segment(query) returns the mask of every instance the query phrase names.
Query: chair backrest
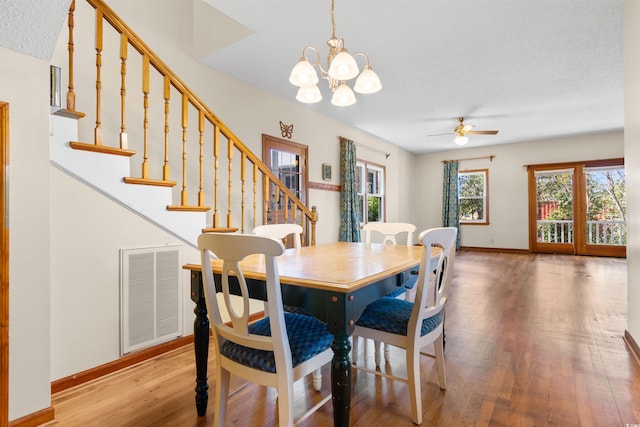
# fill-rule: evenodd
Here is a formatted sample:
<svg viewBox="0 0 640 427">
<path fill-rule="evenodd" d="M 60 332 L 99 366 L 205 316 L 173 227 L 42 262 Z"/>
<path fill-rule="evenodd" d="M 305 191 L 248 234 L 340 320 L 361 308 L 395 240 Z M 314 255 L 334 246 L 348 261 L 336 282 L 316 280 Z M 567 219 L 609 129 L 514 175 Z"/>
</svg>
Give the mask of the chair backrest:
<svg viewBox="0 0 640 427">
<path fill-rule="evenodd" d="M 408 223 L 378 222 L 369 222 L 363 226 L 362 231 L 364 232 L 365 242 L 367 244 L 371 243 L 372 234 L 374 231 L 383 235 L 383 243 L 397 244 L 397 236 L 402 233 L 407 233 L 407 238 L 406 242 L 407 246 L 413 245 L 413 234 L 416 229 L 415 225 Z"/>
<path fill-rule="evenodd" d="M 414 305 L 408 327 L 408 336 L 415 334 L 416 338 L 420 336 L 420 331 L 423 320 L 432 316 L 442 311 L 446 303 L 446 292 L 453 276 L 453 269 L 456 247 L 457 227 L 443 227 L 439 228 L 428 229 L 420 233 L 418 241 L 422 246 L 422 253 Z"/>
<path fill-rule="evenodd" d="M 293 237 L 293 248 L 301 248 L 301 233 L 303 232 L 303 228 L 299 224 L 287 223 L 285 224 L 269 224 L 257 226 L 253 230 L 253 234 L 261 236 L 265 236 L 283 240 L 290 235 Z"/>
<path fill-rule="evenodd" d="M 281 291 L 276 257 L 283 253 L 284 245 L 278 240 L 272 238 L 247 234 L 227 233 L 206 233 L 199 236 L 198 241 L 203 269 L 205 299 L 218 353 L 227 339 L 246 347 L 274 352 L 275 359 L 278 372 L 287 372 L 291 376 L 292 368 L 291 355 L 284 318 Z M 271 336 L 254 335 L 248 332 L 250 310 L 248 288 L 240 262 L 247 257 L 259 253 L 265 264 L 267 300 L 271 331 Z M 210 264 L 212 258 L 222 259 L 223 263 L 221 278 L 222 299 L 217 298 L 215 284 L 212 269 L 204 267 Z M 232 304 L 230 286 L 239 285 L 241 302 Z M 231 320 L 231 325 L 224 325 L 222 318 L 223 309 Z"/>
</svg>

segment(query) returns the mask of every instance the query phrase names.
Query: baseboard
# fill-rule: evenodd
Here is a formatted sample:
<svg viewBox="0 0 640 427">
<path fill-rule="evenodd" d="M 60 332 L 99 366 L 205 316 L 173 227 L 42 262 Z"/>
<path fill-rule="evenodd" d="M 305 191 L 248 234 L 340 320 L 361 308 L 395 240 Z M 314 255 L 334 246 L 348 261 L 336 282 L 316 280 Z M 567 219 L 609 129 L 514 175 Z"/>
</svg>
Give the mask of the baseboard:
<svg viewBox="0 0 640 427">
<path fill-rule="evenodd" d="M 55 420 L 54 409 L 51 405 L 50 407 L 43 409 L 25 416 L 9 422 L 9 427 L 35 427 Z"/>
<path fill-rule="evenodd" d="M 461 246 L 458 250 L 471 251 L 481 252 L 504 253 L 525 254 L 529 254 L 532 252 L 527 249 L 519 249 L 499 248 L 477 247 L 471 247 Z"/>
<path fill-rule="evenodd" d="M 193 334 L 186 337 L 183 337 L 126 355 L 118 359 L 100 366 L 59 379 L 51 383 L 51 394 L 53 394 L 87 382 L 100 377 L 133 365 L 170 351 L 193 343 Z"/>
<path fill-rule="evenodd" d="M 624 336 L 624 340 L 634 356 L 635 356 L 636 361 L 640 364 L 640 347 L 629 332 L 628 330 L 625 330 Z"/>
</svg>

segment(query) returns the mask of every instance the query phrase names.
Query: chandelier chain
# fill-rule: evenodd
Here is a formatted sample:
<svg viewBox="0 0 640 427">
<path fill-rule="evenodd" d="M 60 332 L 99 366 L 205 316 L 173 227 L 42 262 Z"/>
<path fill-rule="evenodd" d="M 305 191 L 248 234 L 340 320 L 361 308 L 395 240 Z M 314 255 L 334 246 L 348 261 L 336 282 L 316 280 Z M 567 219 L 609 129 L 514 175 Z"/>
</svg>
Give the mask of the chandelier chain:
<svg viewBox="0 0 640 427">
<path fill-rule="evenodd" d="M 335 23 L 334 14 L 334 1 L 336 0 L 332 0 L 331 5 L 331 12 L 330 10 L 332 25 L 332 38 L 335 38 L 336 27 Z"/>
</svg>

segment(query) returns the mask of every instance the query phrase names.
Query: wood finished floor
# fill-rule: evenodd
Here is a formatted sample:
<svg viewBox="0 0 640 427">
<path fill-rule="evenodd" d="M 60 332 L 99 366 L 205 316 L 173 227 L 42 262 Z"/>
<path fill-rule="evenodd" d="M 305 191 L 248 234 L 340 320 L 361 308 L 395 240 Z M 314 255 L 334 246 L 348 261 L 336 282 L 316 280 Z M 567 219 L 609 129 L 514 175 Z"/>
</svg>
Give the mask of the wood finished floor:
<svg viewBox="0 0 640 427">
<path fill-rule="evenodd" d="M 548 255 L 499 254 L 462 251 L 458 255 L 446 313 L 446 349 L 447 391 L 439 390 L 433 359 L 426 357 L 421 360 L 424 426 L 571 426 L 620 427 L 640 422 L 640 367 L 622 339 L 626 325 L 626 261 L 621 259 Z M 210 352 L 209 372 L 210 394 L 208 416 L 197 418 L 193 396 L 195 372 L 192 349 L 188 346 L 108 376 L 52 396 L 57 426 L 175 426 L 186 427 L 212 425 L 215 387 L 213 351 Z M 351 422 L 355 426 L 412 426 L 405 384 L 354 371 Z M 234 387 L 238 390 L 229 403 L 226 426 L 276 426 L 275 391 L 236 380 Z M 297 406 L 305 406 L 319 399 L 308 380 L 295 384 Z M 304 426 L 332 426 L 332 409 L 329 403 L 299 425 Z M 402 372 L 402 350 L 394 349 L 392 363 L 382 369 Z M 372 364 L 372 346 L 361 348 L 360 360 Z M 324 367 L 323 394 L 330 391 L 329 369 Z"/>
</svg>

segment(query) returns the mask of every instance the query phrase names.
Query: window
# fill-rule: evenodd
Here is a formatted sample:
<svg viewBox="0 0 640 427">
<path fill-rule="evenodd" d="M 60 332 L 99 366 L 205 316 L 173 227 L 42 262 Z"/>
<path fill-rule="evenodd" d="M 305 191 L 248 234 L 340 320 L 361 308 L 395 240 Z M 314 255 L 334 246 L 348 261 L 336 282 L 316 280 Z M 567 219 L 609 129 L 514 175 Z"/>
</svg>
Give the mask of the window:
<svg viewBox="0 0 640 427">
<path fill-rule="evenodd" d="M 461 224 L 480 224 L 489 225 L 488 198 L 488 169 L 480 170 L 464 171 L 458 173 L 459 201 L 459 218 Z"/>
<path fill-rule="evenodd" d="M 385 221 L 384 208 L 385 198 L 384 194 L 385 170 L 383 166 L 376 165 L 362 161 L 357 161 L 358 192 L 362 224 L 373 221 Z"/>
</svg>

